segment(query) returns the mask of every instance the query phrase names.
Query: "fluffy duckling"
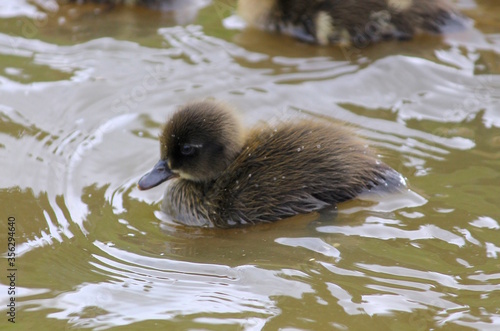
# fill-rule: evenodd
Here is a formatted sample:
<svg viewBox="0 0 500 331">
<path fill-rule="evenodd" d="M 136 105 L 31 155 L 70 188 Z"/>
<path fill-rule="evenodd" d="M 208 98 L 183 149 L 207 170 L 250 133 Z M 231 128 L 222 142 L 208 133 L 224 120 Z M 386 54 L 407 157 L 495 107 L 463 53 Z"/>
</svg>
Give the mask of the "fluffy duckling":
<svg viewBox="0 0 500 331">
<path fill-rule="evenodd" d="M 192 226 L 227 227 L 280 220 L 297 214 L 307 213 L 354 198 L 360 194 L 378 186 L 387 187 L 404 187 L 405 183 L 400 174 L 376 159 L 361 140 L 353 135 L 351 131 L 335 124 L 310 120 L 283 122 L 275 126 L 262 123 L 245 134 L 233 110 L 227 105 L 214 101 L 192 102 L 179 108 L 167 122 L 160 136 L 161 158 L 152 170 L 139 180 L 138 187 L 142 190 L 150 189 L 167 180 L 172 181 L 165 193 L 162 209 L 176 221 Z"/>
<path fill-rule="evenodd" d="M 292 0 L 238 0 L 238 13 L 249 25 L 263 29 L 281 32 L 292 35 L 302 40 L 323 45 L 334 43 L 353 44 L 357 46 L 365 46 L 369 43 L 385 39 L 410 39 L 417 33 L 421 32 L 440 33 L 458 29 L 466 25 L 467 19 L 445 0 Z"/>
</svg>

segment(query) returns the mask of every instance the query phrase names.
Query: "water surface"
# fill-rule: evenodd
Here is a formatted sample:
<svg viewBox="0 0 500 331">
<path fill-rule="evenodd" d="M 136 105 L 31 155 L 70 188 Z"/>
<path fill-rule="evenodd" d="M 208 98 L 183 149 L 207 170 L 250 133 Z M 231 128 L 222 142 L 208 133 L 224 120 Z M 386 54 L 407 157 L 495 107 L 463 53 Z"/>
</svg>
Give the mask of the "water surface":
<svg viewBox="0 0 500 331">
<path fill-rule="evenodd" d="M 16 324 L 9 323 L 5 314 L 0 321 L 1 329 L 58 329 L 277 330 L 496 330 L 500 328 L 500 206 L 500 6 L 493 0 L 460 0 L 457 5 L 476 21 L 473 29 L 444 37 L 423 35 L 410 42 L 388 42 L 364 48 L 320 47 L 257 31 L 233 29 L 233 3 L 199 1 L 177 11 L 153 11 L 145 8 L 65 5 L 8 0 L 0 11 L 0 224 L 2 261 L 0 300 L 4 312 L 9 299 L 6 261 L 8 216 L 16 217 Z M 177 106 L 191 100 L 214 96 L 236 105 L 246 125 L 301 116 L 349 123 L 377 149 L 382 160 L 405 175 L 412 191 L 382 199 L 378 202 L 357 200 L 340 205 L 337 213 L 329 212 L 301 216 L 280 222 L 233 230 L 187 228 L 167 221 L 159 210 L 163 187 L 140 193 L 135 182 L 156 162 L 160 152 L 157 139 L 161 124 Z"/>
</svg>

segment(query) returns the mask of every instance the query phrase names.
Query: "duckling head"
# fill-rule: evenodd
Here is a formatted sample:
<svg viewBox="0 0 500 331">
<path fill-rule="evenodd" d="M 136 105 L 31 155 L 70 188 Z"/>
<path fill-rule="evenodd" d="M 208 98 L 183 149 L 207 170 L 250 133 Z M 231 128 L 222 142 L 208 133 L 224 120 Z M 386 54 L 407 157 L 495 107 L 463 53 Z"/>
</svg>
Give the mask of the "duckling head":
<svg viewBox="0 0 500 331">
<path fill-rule="evenodd" d="M 220 102 L 205 100 L 206 101 L 193 102 L 179 108 L 166 123 L 160 136 L 161 158 L 151 171 L 143 176 L 138 183 L 139 189 L 146 190 L 156 186 L 169 179 L 177 177 L 186 180 L 197 182 L 208 182 L 218 177 L 238 155 L 242 148 L 244 139 L 240 123 L 234 111 L 228 106 Z"/>
</svg>

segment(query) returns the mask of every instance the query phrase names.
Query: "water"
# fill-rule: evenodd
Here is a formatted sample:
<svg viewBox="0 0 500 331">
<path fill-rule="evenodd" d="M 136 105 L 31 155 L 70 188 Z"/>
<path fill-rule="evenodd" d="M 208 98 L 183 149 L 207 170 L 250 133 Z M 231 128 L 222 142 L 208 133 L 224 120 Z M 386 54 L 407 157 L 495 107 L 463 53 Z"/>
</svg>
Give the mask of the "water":
<svg viewBox="0 0 500 331">
<path fill-rule="evenodd" d="M 179 13 L 150 11 L 142 8 L 41 4 L 11 0 L 0 11 L 0 192 L 2 263 L 0 287 L 2 312 L 10 301 L 7 256 L 8 216 L 15 217 L 16 269 L 16 324 L 9 323 L 5 312 L 0 321 L 1 329 L 58 329 L 277 330 L 429 330 L 495 330 L 500 328 L 500 243 L 499 237 L 500 155 L 500 7 L 495 1 L 461 0 L 457 5 L 476 21 L 471 31 L 444 37 L 422 36 L 410 42 L 389 42 L 362 49 L 318 47 L 262 32 L 233 29 L 232 2 L 195 3 Z M 285 221 L 241 229 L 222 230 L 189 228 L 169 222 L 159 210 L 163 186 L 141 193 L 135 183 L 159 158 L 157 138 L 161 124 L 179 104 L 208 96 L 223 99 L 239 108 L 245 124 L 303 116 L 344 122 L 356 128 L 378 151 L 383 160 L 406 176 L 412 191 L 405 194 L 380 198 L 378 202 L 358 200 L 342 204 L 338 210 L 295 217 Z"/>
</svg>

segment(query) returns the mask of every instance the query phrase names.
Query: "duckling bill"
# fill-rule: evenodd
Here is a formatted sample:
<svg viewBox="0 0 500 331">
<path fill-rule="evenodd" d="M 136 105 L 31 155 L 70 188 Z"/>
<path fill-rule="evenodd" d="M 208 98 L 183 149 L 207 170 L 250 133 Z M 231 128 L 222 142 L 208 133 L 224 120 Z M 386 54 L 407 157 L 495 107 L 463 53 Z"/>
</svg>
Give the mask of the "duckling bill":
<svg viewBox="0 0 500 331">
<path fill-rule="evenodd" d="M 369 43 L 387 39 L 410 39 L 416 34 L 423 32 L 439 34 L 445 32 L 459 30 L 467 25 L 468 20 L 449 3 L 445 0 L 323 0 L 238 0 L 238 13 L 250 26 L 291 35 L 305 41 L 324 45 L 333 43 L 352 44 L 356 46 L 365 46 Z"/>
<path fill-rule="evenodd" d="M 353 198 L 376 187 L 405 186 L 400 174 L 375 158 L 364 142 L 353 135 L 351 131 L 336 124 L 311 120 L 286 121 L 276 125 L 260 124 L 245 134 L 231 106 L 215 101 L 201 101 L 188 104 L 178 109 L 166 123 L 160 137 L 160 160 L 153 169 L 139 180 L 138 187 L 142 190 L 150 189 L 168 180 L 170 184 L 166 189 L 162 209 L 176 221 L 192 226 L 229 227 L 265 222 L 270 222 L 322 209 Z"/>
</svg>

